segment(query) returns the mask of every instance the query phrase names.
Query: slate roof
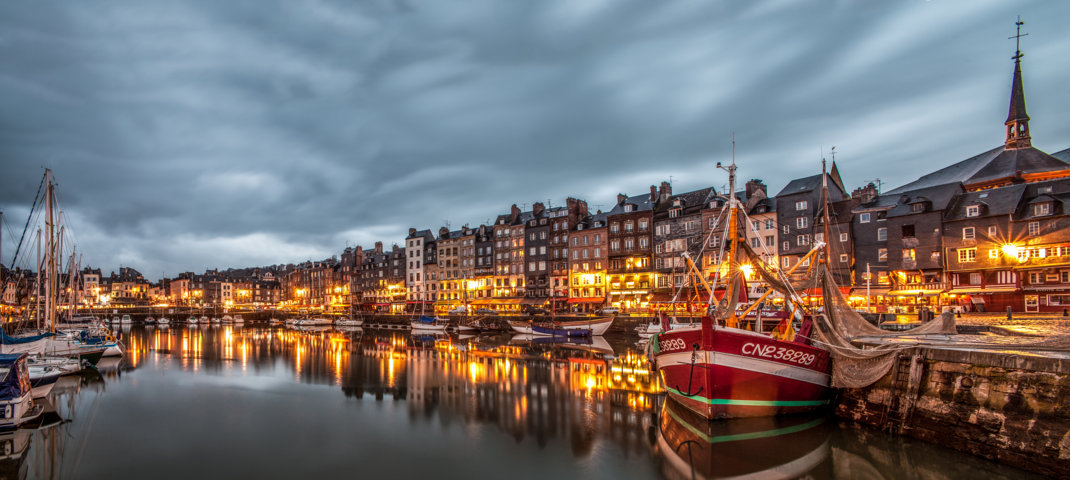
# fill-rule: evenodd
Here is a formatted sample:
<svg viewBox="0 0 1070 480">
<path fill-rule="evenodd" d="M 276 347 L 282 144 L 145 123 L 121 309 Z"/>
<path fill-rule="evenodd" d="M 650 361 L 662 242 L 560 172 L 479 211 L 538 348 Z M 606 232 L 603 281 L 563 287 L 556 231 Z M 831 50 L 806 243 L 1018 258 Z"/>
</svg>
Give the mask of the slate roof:
<svg viewBox="0 0 1070 480">
<path fill-rule="evenodd" d="M 642 211 L 649 211 L 653 209 L 655 205 L 655 203 L 651 201 L 649 194 L 645 193 L 646 194 L 628 197 L 622 202 L 617 204 L 607 215 L 615 215 L 627 213 L 632 213 Z M 624 212 L 624 205 L 628 204 L 634 205 L 636 207 L 630 212 Z"/>
<path fill-rule="evenodd" d="M 1070 163 L 1070 147 L 1061 151 L 1051 154 L 1052 156 L 1057 158 L 1065 162 Z"/>
<path fill-rule="evenodd" d="M 425 242 L 434 241 L 434 236 L 429 229 L 423 229 L 425 230 L 420 230 L 407 237 L 407 239 L 424 238 Z"/>
<path fill-rule="evenodd" d="M 793 180 L 790 182 L 778 193 L 773 197 L 778 197 L 814 191 L 821 188 L 822 184 L 822 174 L 819 173 L 814 175 Z M 840 186 L 843 181 L 837 181 L 838 177 L 838 172 L 836 176 L 829 174 L 829 180 L 830 192 L 834 188 L 840 189 L 841 193 L 846 194 Z"/>
<path fill-rule="evenodd" d="M 674 204 L 676 200 L 681 200 L 681 207 L 686 212 L 696 211 L 705 207 L 709 201 L 716 193 L 713 187 L 707 187 L 698 190 L 672 195 L 666 203 L 655 206 L 655 213 L 660 213 L 667 212 Z"/>
<path fill-rule="evenodd" d="M 945 219 L 952 220 L 967 219 L 965 211 L 967 206 L 980 205 L 984 206 L 978 217 L 985 217 L 1001 215 L 1011 215 L 1015 213 L 1026 191 L 1027 185 L 1024 184 L 964 193 L 958 196 L 954 204 L 949 206 L 945 214 Z"/>
<path fill-rule="evenodd" d="M 1035 173 L 1070 169 L 1070 163 L 1031 147 L 1007 150 L 1004 144 L 993 149 L 923 176 L 917 180 L 887 192 L 887 194 L 898 194 L 935 186 L 956 183 L 969 185 L 1002 178 L 1013 177 L 1020 171 L 1024 173 Z"/>
<path fill-rule="evenodd" d="M 779 192 L 774 196 L 777 197 L 813 191 L 821 186 L 821 174 L 816 174 L 811 176 L 797 179 L 791 181 Z"/>
<path fill-rule="evenodd" d="M 905 192 L 895 193 L 890 192 L 878 198 L 878 205 L 891 206 L 887 214 L 888 218 L 913 214 L 911 210 L 911 204 L 921 201 L 930 202 L 931 206 L 927 212 L 945 210 L 956 195 L 963 192 L 963 188 L 957 184 L 944 184 Z"/>
</svg>

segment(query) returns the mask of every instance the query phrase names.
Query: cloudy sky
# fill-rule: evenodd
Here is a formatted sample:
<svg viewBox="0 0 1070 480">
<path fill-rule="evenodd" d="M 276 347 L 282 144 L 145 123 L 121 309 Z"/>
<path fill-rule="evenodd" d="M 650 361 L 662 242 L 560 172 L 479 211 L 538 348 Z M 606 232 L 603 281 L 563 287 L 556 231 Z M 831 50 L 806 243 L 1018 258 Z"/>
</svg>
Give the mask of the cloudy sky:
<svg viewBox="0 0 1070 480">
<path fill-rule="evenodd" d="M 700 2 L 602 1 L 216 1 L 156 2 L 134 0 L 93 2 L 47 1 L 0 3 L 0 210 L 4 211 L 3 260 L 8 266 L 45 165 L 54 170 L 64 215 L 86 263 L 108 271 L 131 265 L 151 278 L 214 267 L 267 265 L 330 257 L 348 245 L 401 242 L 408 229 L 481 224 L 517 205 L 582 197 L 594 208 L 610 208 L 617 193 L 636 194 L 671 178 L 676 192 L 727 183 L 713 163 L 729 160 L 733 131 L 742 178 L 762 178 L 775 193 L 790 179 L 819 172 L 821 154 L 835 144 L 838 163 L 849 189 L 879 178 L 887 189 L 1001 144 L 1009 96 L 1015 17 L 1026 20 L 1023 68 L 1034 145 L 1050 154 L 1070 147 L 1070 2 L 965 0 Z"/>
</svg>

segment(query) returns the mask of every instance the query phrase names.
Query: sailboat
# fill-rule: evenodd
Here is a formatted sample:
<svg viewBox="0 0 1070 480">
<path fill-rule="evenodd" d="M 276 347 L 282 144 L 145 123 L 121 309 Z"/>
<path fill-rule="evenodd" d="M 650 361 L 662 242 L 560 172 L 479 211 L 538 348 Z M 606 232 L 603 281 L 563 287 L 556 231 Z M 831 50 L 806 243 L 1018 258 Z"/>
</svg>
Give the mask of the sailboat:
<svg viewBox="0 0 1070 480">
<path fill-rule="evenodd" d="M 57 216 L 54 211 L 55 192 L 50 169 L 46 169 L 42 183 L 45 188 L 45 234 L 38 230 L 38 247 L 40 251 L 40 240 L 44 238 L 45 244 L 43 264 L 39 258 L 38 277 L 38 305 L 41 309 L 37 310 L 38 328 L 37 332 L 9 336 L 8 332 L 0 331 L 0 353 L 26 353 L 75 358 L 93 363 L 99 360 L 108 347 L 97 336 L 88 334 L 86 330 L 58 332 L 56 326 L 59 320 L 60 297 L 63 287 L 60 283 L 59 260 L 62 251 L 63 227 L 57 228 Z M 68 279 L 75 278 L 71 274 Z M 42 298 L 44 303 L 40 305 Z"/>
<path fill-rule="evenodd" d="M 669 397 L 688 409 L 707 419 L 769 416 L 807 411 L 823 407 L 829 403 L 830 365 L 829 351 L 812 344 L 809 334 L 815 320 L 787 278 L 792 272 L 771 271 L 745 241 L 743 227 L 746 223 L 735 190 L 735 158 L 728 168 L 717 166 L 729 172 L 729 193 L 727 197 L 725 240 L 728 251 L 721 264 L 723 272 L 712 286 L 708 285 L 710 304 L 700 323 L 669 329 L 654 336 L 649 345 L 649 353 L 657 366 Z M 770 334 L 741 328 L 742 320 L 774 291 L 782 294 L 793 313 Z M 749 264 L 770 287 L 763 296 L 748 306 L 742 265 Z M 804 259 L 817 258 L 825 244 L 818 242 Z M 686 251 L 684 255 L 690 268 L 700 272 Z M 791 320 L 802 325 L 797 333 Z"/>
</svg>

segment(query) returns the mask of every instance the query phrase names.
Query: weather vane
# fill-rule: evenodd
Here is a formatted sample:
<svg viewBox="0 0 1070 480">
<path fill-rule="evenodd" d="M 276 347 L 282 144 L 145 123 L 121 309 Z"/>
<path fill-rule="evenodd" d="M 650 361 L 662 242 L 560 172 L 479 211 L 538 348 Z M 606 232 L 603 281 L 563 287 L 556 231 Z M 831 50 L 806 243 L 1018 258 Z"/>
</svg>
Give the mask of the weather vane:
<svg viewBox="0 0 1070 480">
<path fill-rule="evenodd" d="M 1024 56 L 1020 51 L 1020 38 L 1029 35 L 1028 33 L 1021 33 L 1021 26 L 1024 24 L 1019 15 L 1017 21 L 1015 22 L 1016 26 L 1016 35 L 1007 38 L 1016 40 L 1016 55 L 1011 58 L 1017 60 Z"/>
</svg>

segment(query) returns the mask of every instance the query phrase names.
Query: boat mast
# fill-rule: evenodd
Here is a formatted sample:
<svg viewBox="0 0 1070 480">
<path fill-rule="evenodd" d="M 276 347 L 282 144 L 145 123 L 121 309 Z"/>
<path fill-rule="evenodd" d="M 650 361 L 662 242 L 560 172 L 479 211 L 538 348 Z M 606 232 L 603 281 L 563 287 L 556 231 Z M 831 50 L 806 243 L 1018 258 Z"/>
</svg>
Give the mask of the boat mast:
<svg viewBox="0 0 1070 480">
<path fill-rule="evenodd" d="M 53 184 L 51 178 L 51 170 L 46 168 L 46 228 L 47 232 L 46 245 L 46 266 L 48 273 L 46 288 L 46 309 L 45 314 L 46 328 L 52 329 L 54 322 L 54 311 L 56 307 L 55 302 L 57 283 L 56 279 L 57 271 L 55 263 L 55 222 L 53 208 Z"/>
<path fill-rule="evenodd" d="M 738 240 L 737 200 L 735 194 L 735 176 L 737 167 L 734 160 L 735 141 L 733 132 L 732 141 L 732 163 L 726 168 L 718 164 L 718 167 L 729 172 L 729 180 L 728 203 L 729 207 L 728 224 L 728 238 L 730 242 L 728 258 L 728 281 L 723 298 L 727 313 L 722 315 L 728 326 L 735 326 L 739 323 L 735 313 L 734 300 L 738 294 L 737 290 L 738 286 L 738 265 L 735 265 L 739 239 Z M 710 296 L 716 296 L 712 290 Z"/>
</svg>

